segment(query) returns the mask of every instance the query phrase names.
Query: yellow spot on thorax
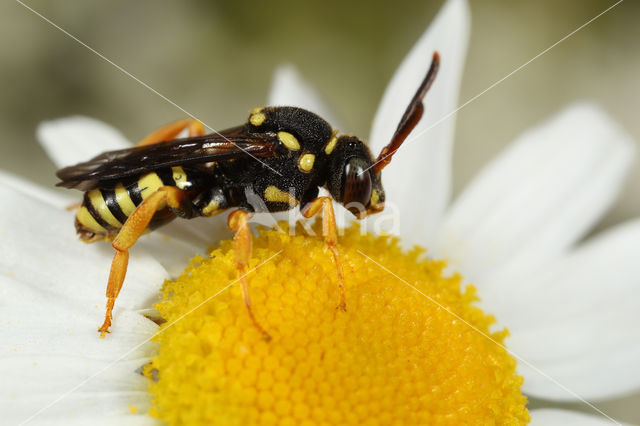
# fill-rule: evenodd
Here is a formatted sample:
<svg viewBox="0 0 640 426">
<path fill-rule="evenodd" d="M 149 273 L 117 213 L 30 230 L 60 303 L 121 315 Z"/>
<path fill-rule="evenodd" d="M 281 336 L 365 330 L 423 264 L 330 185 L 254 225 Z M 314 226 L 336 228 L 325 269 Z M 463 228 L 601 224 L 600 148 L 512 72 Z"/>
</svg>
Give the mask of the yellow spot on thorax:
<svg viewBox="0 0 640 426">
<path fill-rule="evenodd" d="M 324 150 L 326 155 L 330 155 L 333 151 L 334 150 L 338 140 L 336 134 L 337 136 L 337 130 L 334 130 L 330 139 L 327 143 Z"/>
<path fill-rule="evenodd" d="M 311 171 L 313 168 L 314 163 L 315 159 L 315 155 L 310 153 L 305 153 L 299 157 L 298 163 L 298 167 L 300 171 L 307 173 Z"/>
<path fill-rule="evenodd" d="M 370 199 L 370 205 L 373 206 L 377 205 L 379 202 L 379 195 L 377 190 L 373 188 L 372 193 Z"/>
<path fill-rule="evenodd" d="M 290 133 L 282 131 L 280 131 L 277 135 L 281 143 L 290 150 L 291 150 L 295 151 L 300 149 L 300 145 L 298 141 L 295 136 Z"/>
<path fill-rule="evenodd" d="M 99 189 L 95 189 L 88 192 L 88 197 L 90 202 L 101 218 L 113 227 L 120 228 L 122 224 L 111 212 L 108 207 L 103 197 L 102 193 Z"/>
<path fill-rule="evenodd" d="M 530 420 L 521 391 L 522 379 L 515 372 L 516 363 L 506 350 L 452 315 L 451 311 L 500 344 L 508 331 L 492 332 L 488 328 L 495 320 L 476 306 L 477 297 L 471 285 L 462 290 L 460 276 L 445 273 L 445 262 L 424 259 L 418 250 L 403 252 L 395 239 L 360 234 L 358 229 L 350 228 L 340 240 L 339 251 L 344 266 L 347 312 L 337 311 L 338 293 L 335 265 L 322 240 L 320 222 L 315 224 L 316 237 L 303 236 L 299 226 L 296 235 L 265 229 L 253 241 L 252 272 L 247 276 L 254 314 L 273 338 L 267 344 L 250 321 L 237 284 L 221 292 L 237 277 L 233 241 L 225 241 L 208 256 L 194 258 L 190 267 L 174 282 L 165 281 L 163 302 L 156 306 L 166 321 L 156 336 L 160 351 L 145 371 L 157 370 L 158 382 L 149 381 L 153 404 L 151 414 L 171 424 L 213 425 L 314 424 L 350 425 L 371 424 L 457 425 L 462 424 L 523 424 Z M 445 310 L 360 254 L 365 253 L 439 303 Z"/>
<path fill-rule="evenodd" d="M 251 114 L 249 120 L 251 124 L 255 126 L 259 126 L 262 125 L 266 118 L 266 115 L 262 112 L 262 108 L 257 108 L 253 110 L 252 109 Z"/>
<path fill-rule="evenodd" d="M 287 192 L 281 190 L 275 186 L 271 185 L 265 189 L 264 193 L 264 197 L 267 201 L 274 202 L 281 202 L 289 204 L 291 206 L 296 206 L 299 202 L 294 196 Z"/>
<path fill-rule="evenodd" d="M 189 182 L 187 178 L 187 175 L 183 168 L 179 166 L 175 166 L 171 168 L 172 170 L 172 177 L 175 183 L 177 188 L 183 190 L 189 187 Z"/>
</svg>

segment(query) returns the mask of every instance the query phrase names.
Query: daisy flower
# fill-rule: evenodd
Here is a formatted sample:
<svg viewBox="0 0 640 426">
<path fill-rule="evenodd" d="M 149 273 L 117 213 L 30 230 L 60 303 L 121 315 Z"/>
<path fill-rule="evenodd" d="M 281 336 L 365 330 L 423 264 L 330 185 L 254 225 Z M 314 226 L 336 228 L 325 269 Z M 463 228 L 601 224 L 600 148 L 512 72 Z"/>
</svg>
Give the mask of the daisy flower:
<svg viewBox="0 0 640 426">
<path fill-rule="evenodd" d="M 176 222 L 141 239 L 132 252 L 126 283 L 117 302 L 111 334 L 103 341 L 95 330 L 103 316 L 104 286 L 113 251 L 108 244 L 79 245 L 72 231 L 72 214 L 64 208 L 75 200 L 5 173 L 0 174 L 1 281 L 0 340 L 2 347 L 0 410 L 6 423 L 157 424 L 159 419 L 188 423 L 208 418 L 224 424 L 250 422 L 290 424 L 340 423 L 403 424 L 477 422 L 488 419 L 508 423 L 563 424 L 611 424 L 610 419 L 554 409 L 525 410 L 523 394 L 556 401 L 574 401 L 577 396 L 594 401 L 622 396 L 640 387 L 640 376 L 633 374 L 640 359 L 639 268 L 635 258 L 640 248 L 640 221 L 631 221 L 581 243 L 582 238 L 613 202 L 633 157 L 633 141 L 597 105 L 577 103 L 522 135 L 475 178 L 466 190 L 450 205 L 453 118 L 434 124 L 455 108 L 469 33 L 469 11 L 465 0 L 449 0 L 394 74 L 375 117 L 370 140 L 373 153 L 386 144 L 436 49 L 442 54 L 442 70 L 425 103 L 425 116 L 383 174 L 392 220 L 390 229 L 406 247 L 414 243 L 429 249 L 427 258 L 418 249 L 403 252 L 397 239 L 360 234 L 352 227 L 339 240 L 346 272 L 348 312 L 335 312 L 334 268 L 320 238 L 262 229 L 256 238 L 250 283 L 255 308 L 275 339 L 262 343 L 242 307 L 234 279 L 233 250 L 228 240 L 216 245 L 208 258 L 196 257 L 181 276 L 186 260 L 212 243 L 230 237 L 222 218 Z M 130 147 L 130 143 L 111 127 L 86 117 L 74 117 L 41 124 L 37 134 L 56 165 L 67 166 L 107 150 Z M 330 118 L 314 90 L 290 67 L 278 70 L 268 103 L 298 105 Z M 164 280 L 168 278 L 158 309 L 167 322 L 161 326 L 150 320 Z"/>
</svg>

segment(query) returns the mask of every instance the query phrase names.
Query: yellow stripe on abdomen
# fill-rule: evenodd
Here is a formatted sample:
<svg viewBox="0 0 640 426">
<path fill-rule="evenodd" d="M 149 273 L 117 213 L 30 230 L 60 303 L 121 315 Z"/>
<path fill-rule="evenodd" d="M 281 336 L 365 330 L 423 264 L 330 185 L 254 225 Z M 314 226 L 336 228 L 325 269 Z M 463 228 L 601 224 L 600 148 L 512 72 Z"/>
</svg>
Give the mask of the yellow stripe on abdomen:
<svg viewBox="0 0 640 426">
<path fill-rule="evenodd" d="M 124 215 L 128 217 L 132 214 L 136 207 L 129 194 L 129 193 L 122 183 L 118 183 L 114 190 L 116 201 L 118 204 Z"/>
<path fill-rule="evenodd" d="M 99 224 L 93 217 L 85 206 L 81 206 L 76 215 L 76 219 L 81 226 L 89 230 L 94 231 L 98 233 L 107 233 L 106 229 Z"/>
<path fill-rule="evenodd" d="M 88 198 L 94 209 L 102 219 L 110 225 L 116 228 L 121 228 L 122 224 L 111 212 L 104 199 L 102 193 L 99 189 L 95 189 L 88 192 Z"/>
<path fill-rule="evenodd" d="M 182 190 L 186 189 L 191 185 L 187 178 L 187 175 L 182 167 L 178 166 L 171 167 L 172 173 L 172 177 L 174 181 L 177 188 Z"/>
<path fill-rule="evenodd" d="M 154 193 L 160 188 L 164 185 L 160 177 L 155 173 L 148 173 L 140 178 L 138 181 L 138 186 L 142 200 L 144 200 Z"/>
</svg>

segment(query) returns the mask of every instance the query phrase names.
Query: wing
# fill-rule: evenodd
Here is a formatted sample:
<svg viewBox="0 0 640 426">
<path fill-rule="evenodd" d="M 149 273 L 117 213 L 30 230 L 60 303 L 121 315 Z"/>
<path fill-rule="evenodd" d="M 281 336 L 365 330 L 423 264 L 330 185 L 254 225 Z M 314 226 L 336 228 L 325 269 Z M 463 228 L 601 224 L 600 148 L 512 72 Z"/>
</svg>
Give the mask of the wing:
<svg viewBox="0 0 640 426">
<path fill-rule="evenodd" d="M 68 188 L 73 188 L 85 191 L 95 188 L 102 182 L 120 179 L 165 167 L 224 161 L 248 157 L 271 158 L 276 155 L 277 139 L 276 135 L 268 133 L 256 134 L 246 133 L 244 126 L 226 130 L 218 134 L 179 139 L 143 146 L 103 153 L 86 162 L 61 169 L 55 174 L 62 180 L 56 185 Z"/>
</svg>

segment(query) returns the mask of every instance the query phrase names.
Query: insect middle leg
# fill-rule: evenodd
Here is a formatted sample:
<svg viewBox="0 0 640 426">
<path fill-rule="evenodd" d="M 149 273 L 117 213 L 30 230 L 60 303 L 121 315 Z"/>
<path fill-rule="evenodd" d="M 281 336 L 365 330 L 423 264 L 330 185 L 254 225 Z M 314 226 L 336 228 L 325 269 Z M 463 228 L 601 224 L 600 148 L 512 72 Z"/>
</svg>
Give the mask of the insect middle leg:
<svg viewBox="0 0 640 426">
<path fill-rule="evenodd" d="M 116 251 L 112 263 L 110 271 L 106 293 L 107 299 L 106 309 L 104 322 L 98 330 L 102 337 L 108 332 L 111 324 L 113 307 L 123 284 L 127 269 L 129 256 L 129 250 L 137 241 L 149 224 L 155 213 L 166 206 L 175 210 L 180 210 L 185 198 L 185 193 L 174 187 L 166 186 L 160 188 L 140 204 L 128 218 L 118 233 L 112 244 Z"/>
<path fill-rule="evenodd" d="M 149 145 L 168 140 L 175 139 L 184 129 L 188 129 L 188 137 L 201 136 L 205 134 L 205 130 L 203 124 L 198 120 L 188 118 L 167 124 L 148 135 L 136 145 L 139 146 Z"/>
<path fill-rule="evenodd" d="M 228 216 L 228 225 L 231 230 L 236 232 L 234 238 L 235 258 L 243 299 L 248 311 L 249 316 L 255 327 L 261 332 L 264 340 L 268 341 L 272 338 L 257 321 L 253 313 L 251 305 L 246 277 L 248 273 L 248 264 L 252 251 L 252 238 L 248 221 L 250 214 L 243 210 L 236 210 Z"/>
<path fill-rule="evenodd" d="M 325 243 L 332 253 L 337 272 L 339 292 L 339 303 L 337 308 L 346 312 L 346 300 L 344 284 L 344 278 L 342 266 L 337 246 L 338 241 L 336 224 L 332 201 L 330 197 L 319 197 L 309 202 L 302 210 L 303 217 L 310 218 L 317 214 L 322 210 L 322 219 L 324 239 Z"/>
</svg>

